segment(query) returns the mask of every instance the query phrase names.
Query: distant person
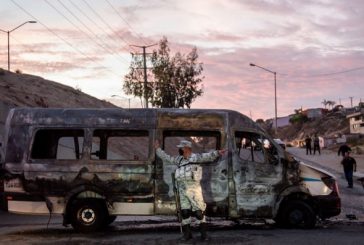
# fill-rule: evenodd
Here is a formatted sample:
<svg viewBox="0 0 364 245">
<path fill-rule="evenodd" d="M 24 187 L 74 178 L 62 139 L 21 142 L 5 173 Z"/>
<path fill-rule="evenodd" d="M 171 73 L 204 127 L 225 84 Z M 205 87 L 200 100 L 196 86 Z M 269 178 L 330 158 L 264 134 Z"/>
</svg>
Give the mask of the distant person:
<svg viewBox="0 0 364 245">
<path fill-rule="evenodd" d="M 309 151 L 310 155 L 312 154 L 312 149 L 311 145 L 312 143 L 312 139 L 307 135 L 305 139 L 306 154 L 307 156 Z"/>
<path fill-rule="evenodd" d="M 314 156 L 316 152 L 316 149 L 320 155 L 321 154 L 320 151 L 319 137 L 317 135 L 316 133 L 313 142 L 314 140 L 314 154 L 313 152 Z"/>
<path fill-rule="evenodd" d="M 353 188 L 353 172 L 356 172 L 356 162 L 354 158 L 350 156 L 350 151 L 348 151 L 344 153 L 346 154 L 341 162 L 342 166 L 343 165 L 345 177 L 348 183 L 348 188 Z"/>
<path fill-rule="evenodd" d="M 342 144 L 338 150 L 338 156 L 343 155 L 341 156 L 345 157 L 345 153 L 351 151 L 351 149 L 345 142 L 343 145 Z"/>
</svg>

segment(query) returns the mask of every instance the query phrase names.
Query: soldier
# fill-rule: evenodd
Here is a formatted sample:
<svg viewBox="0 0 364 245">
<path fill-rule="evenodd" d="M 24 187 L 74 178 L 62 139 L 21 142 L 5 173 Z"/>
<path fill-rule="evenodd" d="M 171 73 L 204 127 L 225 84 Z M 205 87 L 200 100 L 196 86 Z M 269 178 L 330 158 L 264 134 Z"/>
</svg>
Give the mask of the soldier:
<svg viewBox="0 0 364 245">
<path fill-rule="evenodd" d="M 196 217 L 197 221 L 196 223 L 200 224 L 201 240 L 207 240 L 207 226 L 204 213 L 206 208 L 206 205 L 203 199 L 202 190 L 200 182 L 202 175 L 202 168 L 196 163 L 208 162 L 212 161 L 224 154 L 226 150 L 218 150 L 208 153 L 196 154 L 192 153 L 192 142 L 183 139 L 177 147 L 179 148 L 180 156 L 172 157 L 165 153 L 160 147 L 158 141 L 155 142 L 156 153 L 158 157 L 162 159 L 163 163 L 172 164 L 176 164 L 178 167 L 175 173 L 175 178 L 178 183 L 178 188 L 180 199 L 182 222 L 181 222 L 183 234 L 182 240 L 186 241 L 192 238 L 190 227 L 191 221 L 191 213 Z"/>
</svg>

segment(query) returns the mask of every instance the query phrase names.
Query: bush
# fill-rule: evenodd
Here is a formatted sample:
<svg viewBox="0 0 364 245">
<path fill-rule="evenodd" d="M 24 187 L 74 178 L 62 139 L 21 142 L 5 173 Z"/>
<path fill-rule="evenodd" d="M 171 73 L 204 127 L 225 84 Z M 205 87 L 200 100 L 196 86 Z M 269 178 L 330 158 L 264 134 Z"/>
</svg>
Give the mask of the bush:
<svg viewBox="0 0 364 245">
<path fill-rule="evenodd" d="M 0 68 L 0 73 L 1 77 L 3 75 L 5 75 L 5 73 L 4 69 Z"/>
<path fill-rule="evenodd" d="M 300 114 L 296 114 L 292 116 L 289 120 L 290 123 L 293 124 L 300 123 L 304 123 L 308 121 L 308 117 L 306 115 Z"/>
<path fill-rule="evenodd" d="M 22 74 L 22 71 L 19 69 L 18 69 L 14 72 L 17 74 Z"/>
<path fill-rule="evenodd" d="M 77 93 L 81 93 L 82 92 L 81 88 L 77 85 L 76 84 L 75 89 L 77 92 Z"/>
</svg>

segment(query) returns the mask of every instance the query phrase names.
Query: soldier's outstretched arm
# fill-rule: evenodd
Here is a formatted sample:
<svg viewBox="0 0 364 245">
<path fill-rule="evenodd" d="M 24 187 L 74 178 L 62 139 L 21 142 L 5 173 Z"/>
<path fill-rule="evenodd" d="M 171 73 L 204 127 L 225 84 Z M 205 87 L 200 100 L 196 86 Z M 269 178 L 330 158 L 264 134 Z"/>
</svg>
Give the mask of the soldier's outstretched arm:
<svg viewBox="0 0 364 245">
<path fill-rule="evenodd" d="M 177 161 L 175 157 L 169 155 L 163 151 L 160 147 L 160 145 L 158 141 L 156 141 L 154 145 L 154 146 L 156 150 L 156 155 L 160 158 L 162 159 L 163 163 L 168 164 L 177 164 Z"/>
<path fill-rule="evenodd" d="M 224 150 L 216 150 L 212 152 L 209 153 L 195 154 L 192 155 L 189 160 L 191 162 L 198 163 L 205 162 L 209 162 L 213 161 L 221 155 L 221 156 L 225 154 L 226 150 L 227 149 L 222 149 Z"/>
</svg>

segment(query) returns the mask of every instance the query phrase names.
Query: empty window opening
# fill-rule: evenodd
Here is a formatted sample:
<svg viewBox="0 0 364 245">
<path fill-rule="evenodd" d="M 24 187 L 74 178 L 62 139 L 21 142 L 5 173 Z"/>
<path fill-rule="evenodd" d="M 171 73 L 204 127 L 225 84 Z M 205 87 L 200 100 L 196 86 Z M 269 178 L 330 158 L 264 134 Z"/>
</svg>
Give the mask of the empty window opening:
<svg viewBox="0 0 364 245">
<path fill-rule="evenodd" d="M 71 160 L 76 160 L 81 158 L 83 153 L 84 131 L 80 130 L 56 129 L 43 129 L 37 131 L 35 135 L 32 147 L 31 156 L 32 159 L 48 159 Z"/>
<path fill-rule="evenodd" d="M 97 160 L 101 160 L 142 161 L 147 160 L 149 155 L 149 140 L 148 131 L 124 130 L 94 130 L 92 142 L 92 146 L 91 159 Z"/>
</svg>

